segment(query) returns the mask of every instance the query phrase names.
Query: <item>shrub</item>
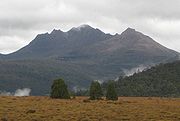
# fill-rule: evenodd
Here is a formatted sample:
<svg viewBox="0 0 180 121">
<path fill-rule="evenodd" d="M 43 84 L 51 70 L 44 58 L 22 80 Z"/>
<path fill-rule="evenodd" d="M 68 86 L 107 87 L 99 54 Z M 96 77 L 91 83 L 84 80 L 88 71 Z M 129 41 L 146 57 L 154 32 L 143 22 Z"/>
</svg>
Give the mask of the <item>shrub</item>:
<svg viewBox="0 0 180 121">
<path fill-rule="evenodd" d="M 70 99 L 70 97 L 67 87 L 67 85 L 65 84 L 63 79 L 56 79 L 58 80 L 54 80 L 52 87 L 51 85 L 51 90 L 50 97 L 53 98 L 66 99 Z"/>
<path fill-rule="evenodd" d="M 118 100 L 118 96 L 116 90 L 115 91 L 115 86 L 113 82 L 109 82 L 107 89 L 106 98 L 108 100 Z"/>
<path fill-rule="evenodd" d="M 103 93 L 101 87 L 101 86 L 98 81 L 94 81 L 91 83 L 90 90 L 90 99 L 92 100 L 101 99 L 102 95 L 103 97 Z"/>
</svg>

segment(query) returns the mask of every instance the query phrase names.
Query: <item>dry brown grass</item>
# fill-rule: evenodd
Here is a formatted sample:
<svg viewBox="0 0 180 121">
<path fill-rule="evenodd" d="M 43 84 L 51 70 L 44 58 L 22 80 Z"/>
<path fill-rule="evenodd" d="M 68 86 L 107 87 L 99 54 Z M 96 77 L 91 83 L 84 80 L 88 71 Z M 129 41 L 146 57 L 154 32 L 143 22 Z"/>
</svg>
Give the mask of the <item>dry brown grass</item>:
<svg viewBox="0 0 180 121">
<path fill-rule="evenodd" d="M 118 101 L 107 101 L 103 100 L 99 101 L 82 101 L 87 99 L 87 97 L 76 97 L 76 99 L 69 100 L 51 99 L 48 97 L 8 97 L 2 96 L 0 99 L 0 120 L 15 121 L 180 121 L 180 98 L 155 98 L 133 97 L 120 97 Z"/>
</svg>

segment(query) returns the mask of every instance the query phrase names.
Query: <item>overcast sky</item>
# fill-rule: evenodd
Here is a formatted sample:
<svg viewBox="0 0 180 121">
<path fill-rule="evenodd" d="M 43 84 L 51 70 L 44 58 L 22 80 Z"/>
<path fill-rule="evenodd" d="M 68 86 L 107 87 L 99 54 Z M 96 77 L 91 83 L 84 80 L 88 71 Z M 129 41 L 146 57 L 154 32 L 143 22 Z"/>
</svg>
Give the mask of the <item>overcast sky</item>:
<svg viewBox="0 0 180 121">
<path fill-rule="evenodd" d="M 128 27 L 133 28 L 151 37 L 155 40 L 167 47 L 175 50 L 180 52 L 180 0 L 0 0 L 0 53 L 9 53 L 17 50 L 26 45 L 35 38 L 36 35 L 41 33 L 50 32 L 54 29 L 60 29 L 66 31 L 75 26 L 78 26 L 82 24 L 88 24 L 105 32 L 113 34 L 116 33 L 120 33 Z"/>
</svg>

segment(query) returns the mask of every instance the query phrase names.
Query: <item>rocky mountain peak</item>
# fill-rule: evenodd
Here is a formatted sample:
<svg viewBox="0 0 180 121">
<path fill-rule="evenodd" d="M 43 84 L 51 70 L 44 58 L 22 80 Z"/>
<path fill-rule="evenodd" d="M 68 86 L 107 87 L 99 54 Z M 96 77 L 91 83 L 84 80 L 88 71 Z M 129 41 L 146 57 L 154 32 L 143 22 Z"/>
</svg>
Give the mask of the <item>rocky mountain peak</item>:
<svg viewBox="0 0 180 121">
<path fill-rule="evenodd" d="M 59 29 L 58 30 L 54 29 L 53 30 L 50 34 L 55 34 L 62 33 L 64 32 Z"/>
<path fill-rule="evenodd" d="M 122 36 L 123 35 L 136 34 L 137 32 L 135 29 L 131 28 L 127 28 L 126 30 L 122 32 Z"/>
</svg>

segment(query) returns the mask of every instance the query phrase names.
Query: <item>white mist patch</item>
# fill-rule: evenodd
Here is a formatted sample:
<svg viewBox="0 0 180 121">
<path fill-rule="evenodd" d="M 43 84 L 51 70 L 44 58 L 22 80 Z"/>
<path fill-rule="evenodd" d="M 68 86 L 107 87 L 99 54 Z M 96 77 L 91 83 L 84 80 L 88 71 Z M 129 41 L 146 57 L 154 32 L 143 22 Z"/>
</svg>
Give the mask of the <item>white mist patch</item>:
<svg viewBox="0 0 180 121">
<path fill-rule="evenodd" d="M 119 80 L 119 77 L 118 77 L 113 80 L 116 82 Z"/>
<path fill-rule="evenodd" d="M 0 91 L 0 96 L 12 96 L 13 94 L 9 92 L 4 91 Z"/>
<path fill-rule="evenodd" d="M 136 67 L 129 70 L 125 69 L 123 69 L 123 71 L 125 75 L 126 76 L 130 76 L 134 74 L 134 73 L 138 73 L 143 71 L 144 70 L 148 68 L 149 67 L 142 65 L 140 65 Z"/>
<path fill-rule="evenodd" d="M 78 90 L 78 88 L 79 87 L 75 86 L 71 89 L 75 92 L 79 91 Z"/>
<path fill-rule="evenodd" d="M 17 89 L 15 92 L 14 96 L 29 96 L 30 95 L 31 89 L 27 88 L 22 88 L 24 89 Z"/>
<path fill-rule="evenodd" d="M 0 96 L 29 96 L 31 91 L 32 90 L 28 88 L 24 88 L 22 89 L 18 89 L 14 92 L 0 91 Z"/>
<path fill-rule="evenodd" d="M 75 93 L 81 90 L 82 91 L 86 90 L 88 89 L 84 88 L 78 86 L 74 86 L 72 89 Z"/>
<path fill-rule="evenodd" d="M 99 83 L 101 84 L 105 81 L 103 80 L 94 80 L 94 81 Z"/>
</svg>

